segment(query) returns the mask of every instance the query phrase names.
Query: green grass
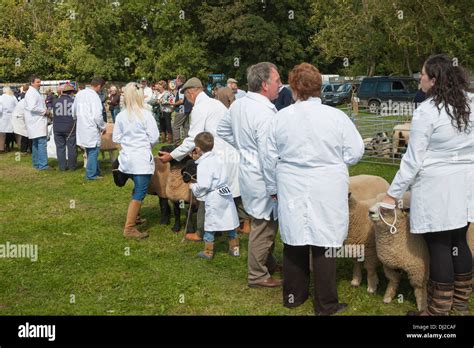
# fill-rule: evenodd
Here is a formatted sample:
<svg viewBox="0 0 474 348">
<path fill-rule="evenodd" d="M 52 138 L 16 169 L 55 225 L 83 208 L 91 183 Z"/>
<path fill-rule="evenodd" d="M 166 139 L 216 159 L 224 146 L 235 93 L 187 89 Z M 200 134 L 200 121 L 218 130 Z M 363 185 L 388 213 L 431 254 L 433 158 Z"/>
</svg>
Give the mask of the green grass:
<svg viewBox="0 0 474 348">
<path fill-rule="evenodd" d="M 226 253 L 227 244 L 223 237 L 217 241 L 214 261 L 199 260 L 196 255 L 203 247 L 202 243 L 183 242 L 183 232 L 176 234 L 171 231 L 171 226 L 158 225 L 159 213 L 157 196 L 146 196 L 141 215 L 149 220 L 146 225 L 151 237 L 142 241 L 127 240 L 122 237 L 123 225 L 132 187 L 131 181 L 124 188 L 117 188 L 113 183 L 108 160 L 100 162 L 106 180 L 94 182 L 85 182 L 83 168 L 73 172 L 38 172 L 31 167 L 31 156 L 25 156 L 16 162 L 14 152 L 0 156 L 0 243 L 37 244 L 39 249 L 38 262 L 17 258 L 0 258 L 0 315 L 309 315 L 313 315 L 312 300 L 293 310 L 283 308 L 281 289 L 249 289 L 246 282 L 247 268 L 247 237 L 241 238 L 241 258 L 233 258 Z M 406 298 L 403 303 L 382 304 L 382 297 L 386 282 L 380 269 L 381 286 L 375 296 L 367 295 L 365 279 L 360 288 L 350 288 L 352 267 L 351 260 L 338 259 L 338 287 L 340 300 L 349 303 L 349 309 L 344 315 L 402 315 L 408 310 L 415 308 L 413 293 L 407 281 L 403 280 L 399 291 Z M 396 167 L 361 164 L 351 168 L 351 174 L 377 174 L 391 180 L 396 171 Z M 276 249 L 276 258 L 282 259 L 282 246 L 279 240 Z M 57 167 L 57 162 L 50 160 L 50 164 Z M 131 255 L 126 256 L 127 247 Z"/>
</svg>

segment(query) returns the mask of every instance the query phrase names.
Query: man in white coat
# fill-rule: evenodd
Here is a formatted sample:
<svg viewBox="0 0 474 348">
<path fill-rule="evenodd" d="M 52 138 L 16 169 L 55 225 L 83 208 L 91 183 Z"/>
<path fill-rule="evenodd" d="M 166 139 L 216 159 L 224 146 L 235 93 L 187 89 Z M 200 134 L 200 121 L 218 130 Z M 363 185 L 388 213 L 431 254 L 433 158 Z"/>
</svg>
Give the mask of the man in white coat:
<svg viewBox="0 0 474 348">
<path fill-rule="evenodd" d="M 229 143 L 235 146 L 240 153 L 240 163 L 239 180 L 243 204 L 247 213 L 253 217 L 248 248 L 248 287 L 276 287 L 282 284 L 281 280 L 273 278 L 272 274 L 280 268 L 272 254 L 274 247 L 277 230 L 276 213 L 276 202 L 267 194 L 263 171 L 263 165 L 266 152 L 266 142 L 268 135 L 270 122 L 278 111 L 270 101 L 278 98 L 278 92 L 281 82 L 276 66 L 267 62 L 262 62 L 250 67 L 247 72 L 248 92 L 246 96 L 235 101 L 231 106 L 229 111 L 221 121 L 217 130 L 217 134 Z"/>
<path fill-rule="evenodd" d="M 91 83 L 91 87 L 80 91 L 76 96 L 72 107 L 73 113 L 73 117 L 77 119 L 76 130 L 77 145 L 85 148 L 87 156 L 86 175 L 86 180 L 94 180 L 101 179 L 98 161 L 98 154 L 100 149 L 101 139 L 101 134 L 106 132 L 106 126 L 102 116 L 102 104 L 98 93 L 102 88 L 105 81 L 101 78 L 94 78 Z"/>
<path fill-rule="evenodd" d="M 37 76 L 33 75 L 30 79 L 31 88 L 28 89 L 25 96 L 25 118 L 28 134 L 28 138 L 32 140 L 32 159 L 33 167 L 39 170 L 49 170 L 47 151 L 47 118 L 50 113 L 47 109 L 44 98 L 40 95 L 39 91 L 41 84 L 41 79 Z"/>
<path fill-rule="evenodd" d="M 190 119 L 190 127 L 188 135 L 180 146 L 170 153 L 164 152 L 160 152 L 160 160 L 167 163 L 173 159 L 180 161 L 188 156 L 195 146 L 194 139 L 197 134 L 206 131 L 211 133 L 214 137 L 214 152 L 219 155 L 225 166 L 229 180 L 229 186 L 231 190 L 233 198 L 240 197 L 240 192 L 238 178 L 238 173 L 239 167 L 237 151 L 218 136 L 217 135 L 217 125 L 227 112 L 226 107 L 219 101 L 208 97 L 204 91 L 201 81 L 197 78 L 193 77 L 186 82 L 181 89 L 187 100 L 193 104 L 193 108 Z M 201 240 L 200 236 L 196 234 L 188 234 L 185 239 L 192 240 Z"/>
<path fill-rule="evenodd" d="M 10 87 L 7 86 L 3 88 L 3 95 L 0 96 L 0 153 L 5 153 L 5 147 L 6 135 L 9 133 L 13 133 L 12 115 L 15 108 L 18 103 L 17 99 L 14 96 L 14 94 Z M 21 144 L 18 144 L 19 149 Z"/>
</svg>

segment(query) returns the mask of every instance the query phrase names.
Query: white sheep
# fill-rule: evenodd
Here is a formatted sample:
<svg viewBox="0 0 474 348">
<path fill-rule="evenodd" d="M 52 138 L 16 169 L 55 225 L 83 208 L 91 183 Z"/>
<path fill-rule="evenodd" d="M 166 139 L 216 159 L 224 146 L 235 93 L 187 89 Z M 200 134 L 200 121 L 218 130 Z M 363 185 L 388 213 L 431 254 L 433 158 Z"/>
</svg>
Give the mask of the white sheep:
<svg viewBox="0 0 474 348">
<path fill-rule="evenodd" d="M 422 235 L 410 233 L 409 217 L 405 210 L 409 205 L 410 194 L 406 193 L 403 198 L 403 205 L 396 208 L 397 220 L 395 224 L 396 232 L 391 234 L 390 228 L 381 218 L 379 210 L 379 204 L 376 204 L 369 209 L 370 217 L 374 224 L 377 257 L 382 262 L 385 275 L 389 281 L 384 296 L 383 303 L 390 303 L 396 294 L 400 282 L 401 274 L 398 270 L 402 270 L 406 272 L 410 283 L 414 290 L 418 310 L 425 310 L 427 305 L 427 297 L 426 290 L 429 273 L 429 255 L 427 247 Z M 382 216 L 387 222 L 393 224 L 394 217 L 393 214 L 388 213 Z"/>
<path fill-rule="evenodd" d="M 364 249 L 364 266 L 367 272 L 367 291 L 372 294 L 376 292 L 378 281 L 376 270 L 378 263 L 375 246 L 375 233 L 373 224 L 368 215 L 369 209 L 376 201 L 375 197 L 381 193 L 388 192 L 389 184 L 386 180 L 378 176 L 366 175 L 358 175 L 350 177 L 349 192 L 349 223 L 348 236 L 344 243 L 346 245 L 363 245 Z M 354 259 L 353 275 L 351 285 L 355 287 L 359 287 L 362 280 L 362 274 L 361 263 L 356 259 Z"/>
<path fill-rule="evenodd" d="M 408 146 L 409 136 L 410 135 L 411 123 L 405 123 L 396 125 L 393 129 L 392 136 L 392 153 L 394 157 L 401 157 L 401 155 L 405 153 Z"/>
</svg>

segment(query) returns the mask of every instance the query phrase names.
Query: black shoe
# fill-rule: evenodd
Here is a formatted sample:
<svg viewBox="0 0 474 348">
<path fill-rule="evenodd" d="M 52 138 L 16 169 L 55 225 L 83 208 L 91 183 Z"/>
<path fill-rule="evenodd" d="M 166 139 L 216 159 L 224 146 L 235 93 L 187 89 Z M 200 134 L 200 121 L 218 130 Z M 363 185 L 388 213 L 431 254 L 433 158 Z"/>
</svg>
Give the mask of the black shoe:
<svg viewBox="0 0 474 348">
<path fill-rule="evenodd" d="M 349 306 L 345 303 L 338 303 L 336 310 L 333 311 L 328 313 L 318 313 L 318 316 L 329 316 L 340 313 L 344 312 L 347 308 Z"/>
</svg>

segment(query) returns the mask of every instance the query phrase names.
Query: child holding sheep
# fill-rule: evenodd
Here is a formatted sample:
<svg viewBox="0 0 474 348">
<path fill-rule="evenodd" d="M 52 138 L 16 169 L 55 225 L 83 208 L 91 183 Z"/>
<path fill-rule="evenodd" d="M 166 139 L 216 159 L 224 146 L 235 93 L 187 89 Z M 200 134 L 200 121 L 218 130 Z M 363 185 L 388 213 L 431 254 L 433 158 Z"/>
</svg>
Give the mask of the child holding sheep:
<svg viewBox="0 0 474 348">
<path fill-rule="evenodd" d="M 214 246 L 215 232 L 228 231 L 229 235 L 229 254 L 233 256 L 240 256 L 237 234 L 235 229 L 239 226 L 239 221 L 231 190 L 228 186 L 228 179 L 225 167 L 217 154 L 212 151 L 214 144 L 214 138 L 212 134 L 208 132 L 201 132 L 194 138 L 195 148 L 191 154 L 197 165 L 197 183 L 190 183 L 190 188 L 195 196 L 199 199 L 205 201 L 205 210 L 204 235 L 205 249 L 197 255 L 206 259 L 212 259 L 214 254 Z"/>
</svg>

